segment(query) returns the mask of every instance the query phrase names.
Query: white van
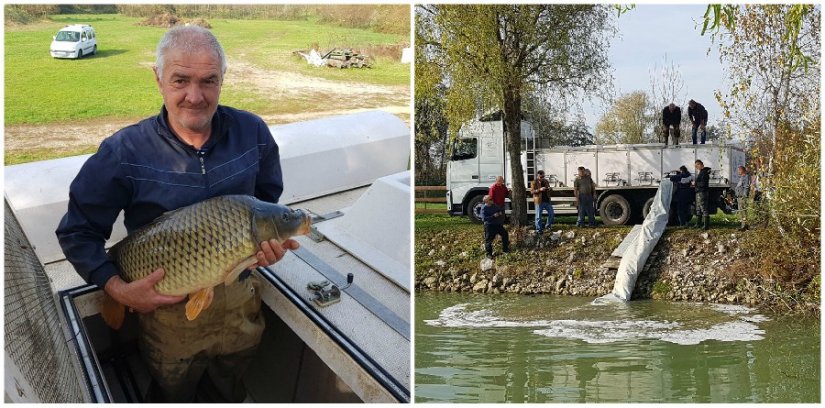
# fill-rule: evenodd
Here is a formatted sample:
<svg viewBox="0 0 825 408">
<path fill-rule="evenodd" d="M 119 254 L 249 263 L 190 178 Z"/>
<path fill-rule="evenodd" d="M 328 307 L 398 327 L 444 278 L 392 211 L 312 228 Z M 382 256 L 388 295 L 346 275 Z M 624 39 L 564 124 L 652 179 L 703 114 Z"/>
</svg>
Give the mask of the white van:
<svg viewBox="0 0 825 408">
<path fill-rule="evenodd" d="M 96 36 L 93 28 L 89 25 L 70 25 L 61 29 L 53 38 L 50 48 L 50 53 L 53 58 L 81 58 L 85 55 L 95 54 L 97 50 Z"/>
</svg>

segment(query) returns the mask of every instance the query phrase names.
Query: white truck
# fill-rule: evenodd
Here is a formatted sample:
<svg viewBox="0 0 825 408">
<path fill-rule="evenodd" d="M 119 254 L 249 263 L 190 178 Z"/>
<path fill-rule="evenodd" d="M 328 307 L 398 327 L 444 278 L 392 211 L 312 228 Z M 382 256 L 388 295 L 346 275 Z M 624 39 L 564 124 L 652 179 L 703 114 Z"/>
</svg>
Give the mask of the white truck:
<svg viewBox="0 0 825 408">
<path fill-rule="evenodd" d="M 660 143 L 625 145 L 594 145 L 575 147 L 536 148 L 536 139 L 532 126 L 524 120 L 521 125 L 522 141 L 521 163 L 524 170 L 522 177 L 528 190 L 538 170 L 543 170 L 552 187 L 551 196 L 555 215 L 577 215 L 573 186 L 579 165 L 589 169 L 597 186 L 596 207 L 604 225 L 628 224 L 640 221 L 647 214 L 659 184 L 684 164 L 695 176 L 694 162 L 698 159 L 711 169 L 709 212 L 714 213 L 720 208 L 724 210 L 723 196 L 738 180 L 737 166 L 745 165 L 746 155 L 743 149 L 735 145 L 701 145 L 683 144 L 670 147 Z M 465 215 L 475 222 L 480 222 L 479 213 L 483 197 L 498 176 L 504 176 L 507 187 L 512 188 L 513 175 L 505 141 L 506 133 L 505 124 L 501 121 L 484 121 L 474 120 L 463 125 L 453 145 L 446 176 L 447 190 L 446 197 L 449 214 L 459 216 Z M 534 215 L 534 207 L 531 196 L 527 190 L 528 212 Z"/>
</svg>

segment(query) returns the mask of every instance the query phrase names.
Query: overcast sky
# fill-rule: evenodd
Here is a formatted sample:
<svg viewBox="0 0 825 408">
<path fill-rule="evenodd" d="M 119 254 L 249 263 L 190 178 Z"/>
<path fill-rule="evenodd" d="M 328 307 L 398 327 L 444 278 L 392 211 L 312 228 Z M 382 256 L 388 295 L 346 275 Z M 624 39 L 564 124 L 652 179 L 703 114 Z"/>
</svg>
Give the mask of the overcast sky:
<svg viewBox="0 0 825 408">
<path fill-rule="evenodd" d="M 717 48 L 711 45 L 710 36 L 701 36 L 701 26 L 695 26 L 702 18 L 706 9 L 706 5 L 637 5 L 636 8 L 619 17 L 617 24 L 618 34 L 612 44 L 609 51 L 617 95 L 643 89 L 650 94 L 650 72 L 656 63 L 661 68 L 666 58 L 680 68 L 685 84 L 685 89 L 688 99 L 693 99 L 703 104 L 709 112 L 708 125 L 716 125 L 721 115 L 721 110 L 714 97 L 714 91 L 718 89 L 726 90 L 722 66 L 719 61 Z M 592 132 L 605 108 L 599 101 L 584 105 L 585 119 Z M 681 107 L 686 114 L 686 105 Z"/>
</svg>

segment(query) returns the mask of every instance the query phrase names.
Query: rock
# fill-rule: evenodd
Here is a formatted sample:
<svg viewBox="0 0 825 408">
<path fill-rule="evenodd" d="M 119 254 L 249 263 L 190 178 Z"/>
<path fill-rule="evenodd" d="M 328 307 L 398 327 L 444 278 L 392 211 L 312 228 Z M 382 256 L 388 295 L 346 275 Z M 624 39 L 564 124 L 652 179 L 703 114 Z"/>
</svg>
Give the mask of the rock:
<svg viewBox="0 0 825 408">
<path fill-rule="evenodd" d="M 482 279 L 482 280 L 478 282 L 472 287 L 472 291 L 475 292 L 482 292 L 487 289 L 488 282 L 486 279 Z"/>
<path fill-rule="evenodd" d="M 705 232 L 701 234 L 701 237 L 705 240 L 707 240 L 709 237 L 709 233 Z"/>
<path fill-rule="evenodd" d="M 724 244 L 719 243 L 717 246 L 717 253 L 719 254 L 723 254 L 727 252 L 727 249 Z"/>
<path fill-rule="evenodd" d="M 703 244 L 708 245 L 712 242 L 708 239 L 705 239 L 703 242 Z"/>
<path fill-rule="evenodd" d="M 446 245 L 442 245 L 440 249 L 441 251 L 445 251 L 447 249 Z"/>
<path fill-rule="evenodd" d="M 486 258 L 480 261 L 480 269 L 484 272 L 488 271 L 493 269 L 494 263 L 493 259 Z M 472 281 L 475 277 L 475 275 L 471 278 L 472 283 L 473 282 L 475 281 Z"/>
<path fill-rule="evenodd" d="M 493 276 L 493 277 L 491 281 L 493 287 L 497 287 L 501 285 L 502 281 L 501 275 L 497 273 Z"/>
<path fill-rule="evenodd" d="M 564 238 L 570 240 L 575 238 L 575 231 L 573 231 L 571 230 L 564 234 Z"/>
<path fill-rule="evenodd" d="M 437 282 L 437 278 L 431 276 L 425 279 L 424 278 L 423 284 L 429 288 L 431 288 L 431 289 L 436 286 Z"/>
<path fill-rule="evenodd" d="M 599 232 L 595 232 L 592 237 L 593 240 L 596 240 L 601 237 L 601 233 Z"/>
<path fill-rule="evenodd" d="M 585 237 L 582 236 L 580 241 L 582 246 L 585 246 L 587 242 Z"/>
<path fill-rule="evenodd" d="M 460 257 L 465 258 L 469 255 L 468 254 L 466 251 L 464 251 L 459 254 Z"/>
<path fill-rule="evenodd" d="M 561 290 L 564 286 L 567 280 L 562 277 L 560 280 L 555 283 L 555 290 L 557 293 L 561 291 Z"/>
<path fill-rule="evenodd" d="M 435 253 L 436 252 L 435 249 L 431 249 L 428 253 L 428 256 L 433 256 Z"/>
<path fill-rule="evenodd" d="M 681 252 L 681 256 L 683 257 L 687 257 L 689 252 L 688 249 L 683 249 Z"/>
<path fill-rule="evenodd" d="M 501 287 L 507 288 L 506 287 L 511 283 L 511 279 L 506 277 L 502 279 L 501 283 Z"/>
<path fill-rule="evenodd" d="M 478 273 L 475 273 L 471 275 L 469 282 L 471 284 L 475 284 L 478 280 Z"/>
<path fill-rule="evenodd" d="M 557 230 L 557 231 L 551 233 L 550 238 L 552 242 L 556 242 L 560 240 L 561 238 L 562 232 L 561 230 Z"/>
<path fill-rule="evenodd" d="M 437 260 L 434 264 L 440 267 L 444 267 L 446 264 L 446 262 L 442 260 Z"/>
<path fill-rule="evenodd" d="M 573 253 L 572 251 L 568 257 L 568 263 L 573 263 L 576 257 L 577 253 L 574 251 Z"/>
</svg>

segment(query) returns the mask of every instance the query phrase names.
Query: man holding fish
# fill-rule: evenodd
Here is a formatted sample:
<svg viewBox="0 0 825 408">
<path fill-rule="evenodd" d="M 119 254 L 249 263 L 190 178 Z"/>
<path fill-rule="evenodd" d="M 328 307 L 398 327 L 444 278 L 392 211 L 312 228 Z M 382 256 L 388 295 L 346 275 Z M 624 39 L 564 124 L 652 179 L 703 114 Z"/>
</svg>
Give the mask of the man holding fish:
<svg viewBox="0 0 825 408">
<path fill-rule="evenodd" d="M 154 75 L 164 102 L 160 114 L 123 129 L 103 141 L 97 153 L 88 159 L 71 185 L 69 207 L 56 232 L 66 257 L 85 280 L 98 286 L 113 300 L 111 304 L 139 312 L 141 353 L 154 379 L 146 400 L 157 402 L 240 402 L 248 398 L 241 378 L 256 349 L 264 328 L 257 277 L 244 279 L 243 269 L 270 265 L 280 260 L 288 249 L 297 249 L 298 243 L 281 233 L 245 248 L 252 252 L 234 261 L 206 284 L 187 287 L 189 297 L 163 288 L 173 277 L 172 265 L 162 264 L 134 276 L 143 276 L 132 281 L 125 271 L 126 258 L 107 255 L 104 245 L 121 210 L 130 239 L 148 228 L 161 228 L 173 216 L 179 216 L 195 203 L 202 207 L 209 198 L 234 195 L 251 196 L 268 203 L 276 203 L 284 190 L 278 148 L 264 122 L 255 115 L 218 104 L 227 61 L 219 41 L 207 30 L 193 25 L 171 28 L 158 43 Z M 186 249 L 192 258 L 213 256 L 219 244 L 212 241 L 224 239 L 229 230 L 211 230 L 211 236 L 199 225 L 190 228 L 201 240 Z M 135 256 L 147 255 L 147 249 L 170 245 L 166 242 L 134 251 Z M 114 314 L 102 311 L 110 326 Z M 274 210 L 287 219 L 285 206 Z M 251 237 L 261 238 L 253 224 Z M 152 262 L 134 263 L 144 268 Z"/>
</svg>

